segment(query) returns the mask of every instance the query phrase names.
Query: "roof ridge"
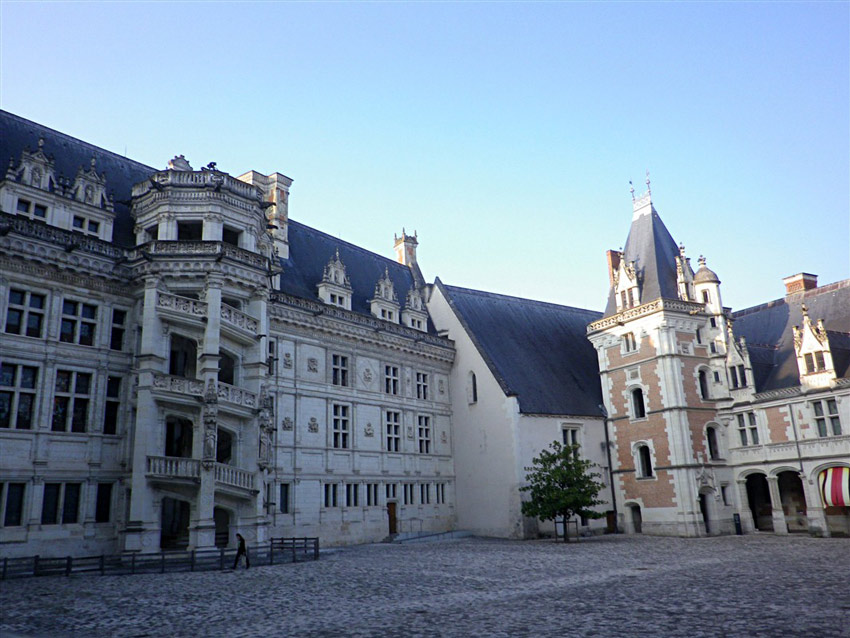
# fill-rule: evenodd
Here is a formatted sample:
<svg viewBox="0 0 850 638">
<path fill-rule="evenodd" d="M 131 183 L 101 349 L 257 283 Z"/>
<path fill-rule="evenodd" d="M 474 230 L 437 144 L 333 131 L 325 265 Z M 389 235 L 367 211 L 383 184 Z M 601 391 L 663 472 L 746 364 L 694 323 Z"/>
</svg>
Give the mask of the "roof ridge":
<svg viewBox="0 0 850 638">
<path fill-rule="evenodd" d="M 560 304 L 510 295 L 507 295 L 457 286 L 454 286 L 443 283 L 442 285 L 450 290 L 455 290 L 480 296 L 522 302 L 527 304 L 531 304 L 561 309 L 573 310 L 601 315 L 601 311 Z"/>
<path fill-rule="evenodd" d="M 49 132 L 53 135 L 72 140 L 76 143 L 112 156 L 120 161 L 134 164 L 142 168 L 155 172 L 160 170 L 142 163 L 138 161 L 96 145 L 92 144 L 81 139 L 36 122 L 2 109 L 0 109 L 0 113 L 18 120 L 18 121 L 29 124 Z M 48 155 L 51 154 L 48 148 Z"/>
<path fill-rule="evenodd" d="M 838 290 L 843 288 L 850 287 L 850 279 L 844 279 L 809 290 L 796 293 L 748 307 L 737 310 L 732 313 L 733 317 L 745 316 L 772 307 L 788 304 L 792 301 L 800 301 Z"/>
</svg>

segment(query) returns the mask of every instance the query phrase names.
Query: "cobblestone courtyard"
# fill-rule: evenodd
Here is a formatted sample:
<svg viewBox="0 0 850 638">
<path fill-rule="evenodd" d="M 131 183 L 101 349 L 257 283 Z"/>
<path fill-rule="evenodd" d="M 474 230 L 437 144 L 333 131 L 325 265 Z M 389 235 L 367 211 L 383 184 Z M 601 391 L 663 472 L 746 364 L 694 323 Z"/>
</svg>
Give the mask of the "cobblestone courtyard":
<svg viewBox="0 0 850 638">
<path fill-rule="evenodd" d="M 82 576 L 29 579 L 0 583 L 0 635 L 19 637 L 141 637 L 356 636 L 719 636 L 726 637 L 805 636 L 809 638 L 850 637 L 850 539 L 756 536 L 701 539 L 634 537 L 601 537 L 566 546 L 549 541 L 515 542 L 467 538 L 438 544 L 370 545 L 329 551 L 317 562 L 255 568 L 248 571 L 129 576 Z"/>
</svg>

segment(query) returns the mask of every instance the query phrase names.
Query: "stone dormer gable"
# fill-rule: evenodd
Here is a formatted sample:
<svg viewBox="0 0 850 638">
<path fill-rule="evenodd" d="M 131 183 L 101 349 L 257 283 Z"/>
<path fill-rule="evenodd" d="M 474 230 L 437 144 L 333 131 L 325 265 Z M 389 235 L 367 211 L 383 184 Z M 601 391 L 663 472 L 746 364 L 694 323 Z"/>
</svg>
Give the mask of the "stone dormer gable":
<svg viewBox="0 0 850 638">
<path fill-rule="evenodd" d="M 71 192 L 71 194 L 75 200 L 86 204 L 111 211 L 114 209 L 113 203 L 106 193 L 106 173 L 98 174 L 96 168 L 96 158 L 92 157 L 90 163 L 90 167 L 86 170 L 80 165 Z"/>
<path fill-rule="evenodd" d="M 341 261 L 338 248 L 334 256 L 330 259 L 324 269 L 322 281 L 318 285 L 318 294 L 320 299 L 325 303 L 351 310 L 352 287 L 346 272 L 345 264 Z"/>
<path fill-rule="evenodd" d="M 794 345 L 801 384 L 807 387 L 827 387 L 837 378 L 831 349 L 827 331 L 824 326 L 823 319 L 819 319 L 817 323 L 813 323 L 808 313 L 808 309 L 804 303 L 801 307 L 802 313 L 802 326 L 793 326 Z"/>
<path fill-rule="evenodd" d="M 7 171 L 6 178 L 28 185 L 38 189 L 52 191 L 57 185 L 57 180 L 55 174 L 55 165 L 53 156 L 48 156 L 44 151 L 44 137 L 38 140 L 38 150 L 32 151 L 27 147 L 22 151 L 20 161 L 17 168 L 14 167 L 14 158 L 10 158 L 10 163 Z"/>
<path fill-rule="evenodd" d="M 677 283 L 679 298 L 684 301 L 695 301 L 693 281 L 694 283 L 694 273 L 690 264 L 690 258 L 685 256 L 685 247 L 680 242 L 679 247 L 679 255 L 676 256 L 676 265 Z M 705 260 L 701 257 L 701 264 Z"/>
<path fill-rule="evenodd" d="M 640 303 L 640 289 L 638 276 L 634 260 L 627 263 L 621 251 L 616 254 L 617 265 L 613 270 L 613 284 L 617 313 L 626 309 L 638 306 Z"/>
<path fill-rule="evenodd" d="M 421 289 L 419 288 L 410 288 L 407 294 L 405 302 L 405 307 L 402 313 L 402 323 L 407 326 L 422 331 L 427 331 L 427 322 L 428 316 Z"/>
<path fill-rule="evenodd" d="M 378 281 L 375 286 L 373 297 L 369 302 L 372 315 L 378 318 L 395 323 L 399 323 L 399 311 L 400 307 L 393 283 L 389 276 L 388 270 L 386 267 L 384 274 Z"/>
<path fill-rule="evenodd" d="M 741 337 L 736 339 L 733 333 L 731 320 L 727 325 L 727 342 L 726 357 L 727 379 L 730 391 L 741 390 L 745 389 L 752 394 L 755 390 L 754 377 L 745 338 Z"/>
</svg>

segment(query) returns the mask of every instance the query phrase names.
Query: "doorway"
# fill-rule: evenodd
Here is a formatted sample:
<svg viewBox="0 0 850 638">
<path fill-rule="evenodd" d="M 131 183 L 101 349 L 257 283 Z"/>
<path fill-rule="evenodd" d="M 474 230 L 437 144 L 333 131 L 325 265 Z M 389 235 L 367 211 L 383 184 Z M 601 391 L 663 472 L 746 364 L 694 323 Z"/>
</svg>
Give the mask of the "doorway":
<svg viewBox="0 0 850 638">
<path fill-rule="evenodd" d="M 799 473 L 795 471 L 785 471 L 778 474 L 778 485 L 782 507 L 788 531 L 793 532 L 808 532 L 807 508 L 803 485 Z"/>
<path fill-rule="evenodd" d="M 161 532 L 160 549 L 165 550 L 178 550 L 187 549 L 189 542 L 190 503 L 184 501 L 166 497 L 162 499 L 161 514 Z"/>
<path fill-rule="evenodd" d="M 389 534 L 393 535 L 398 533 L 397 522 L 397 502 L 388 502 L 387 505 L 388 522 L 389 528 Z"/>
<path fill-rule="evenodd" d="M 641 509 L 639 505 L 630 505 L 631 514 L 633 530 L 635 534 L 642 534 L 642 516 Z"/>
<path fill-rule="evenodd" d="M 761 531 L 774 531 L 772 512 L 772 504 L 767 480 L 765 474 L 750 474 L 746 479 L 746 488 L 749 507 L 751 511 L 756 530 Z"/>
<path fill-rule="evenodd" d="M 706 535 L 710 535 L 711 531 L 709 513 L 708 494 L 704 493 L 699 493 L 699 504 L 702 517 L 704 523 L 705 531 Z"/>
<path fill-rule="evenodd" d="M 230 515 L 228 511 L 219 507 L 214 507 L 213 515 L 215 526 L 215 546 L 221 548 L 225 548 L 228 546 L 230 537 L 229 532 L 229 527 Z"/>
</svg>

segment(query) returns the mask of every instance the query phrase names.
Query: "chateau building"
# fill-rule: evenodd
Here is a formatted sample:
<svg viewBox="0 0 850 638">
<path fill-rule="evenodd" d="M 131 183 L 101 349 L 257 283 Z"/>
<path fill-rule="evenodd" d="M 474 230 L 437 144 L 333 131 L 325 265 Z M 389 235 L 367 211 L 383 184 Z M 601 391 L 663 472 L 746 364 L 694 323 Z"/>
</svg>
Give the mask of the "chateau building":
<svg viewBox="0 0 850 638">
<path fill-rule="evenodd" d="M 588 325 L 588 337 L 597 349 L 602 390 L 613 448 L 613 472 L 617 498 L 623 509 L 622 523 L 626 531 L 691 536 L 734 533 L 737 515 L 743 531 L 808 531 L 817 535 L 850 534 L 850 387 L 850 280 L 818 288 L 815 276 L 804 273 L 786 278 L 786 298 L 734 313 L 722 305 L 720 280 L 701 256 L 695 273 L 682 245 L 677 246 L 653 206 L 647 178 L 647 194 L 633 200 L 633 219 L 624 251 L 608 251 L 610 290 L 604 317 Z"/>
<path fill-rule="evenodd" d="M 463 530 L 509 538 L 533 537 L 554 528 L 520 515 L 520 488 L 530 461 L 553 440 L 580 444 L 580 453 L 599 466 L 605 485 L 599 521 L 574 521 L 585 533 L 619 530 L 689 536 L 734 533 L 737 515 L 743 530 L 850 535 L 850 280 L 818 288 L 814 275 L 790 276 L 786 298 L 738 312 L 722 307 L 719 278 L 701 261 L 696 273 L 657 215 L 649 193 L 634 200 L 634 217 L 625 250 L 608 254 L 611 289 L 604 313 L 426 282 L 417 261 L 418 237 L 402 231 L 388 259 L 289 219 L 290 179 L 281 173 L 229 175 L 210 164 L 197 171 L 180 155 L 160 171 L 0 110 L 0 155 L 9 162 L 0 182 L 0 555 L 5 556 L 92 554 L 231 546 L 238 531 L 252 544 L 281 536 L 319 536 L 323 544 L 370 543 L 394 534 Z"/>
</svg>

